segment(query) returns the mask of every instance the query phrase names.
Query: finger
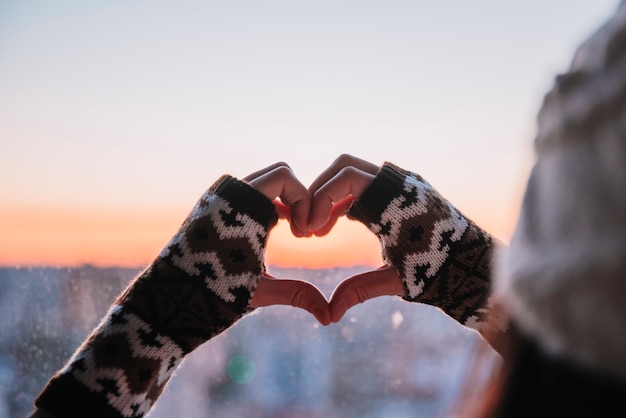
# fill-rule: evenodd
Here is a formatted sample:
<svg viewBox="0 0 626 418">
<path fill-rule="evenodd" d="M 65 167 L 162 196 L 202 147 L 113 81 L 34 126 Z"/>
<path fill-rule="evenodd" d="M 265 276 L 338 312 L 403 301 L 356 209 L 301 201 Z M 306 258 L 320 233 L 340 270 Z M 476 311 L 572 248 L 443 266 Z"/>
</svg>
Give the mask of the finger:
<svg viewBox="0 0 626 418">
<path fill-rule="evenodd" d="M 285 167 L 290 168 L 290 166 L 285 162 L 278 162 L 269 166 L 257 171 L 250 174 L 243 179 L 244 181 L 249 182 L 279 167 Z"/>
<path fill-rule="evenodd" d="M 342 201 L 347 198 L 352 199 L 358 199 L 363 192 L 371 183 L 376 175 L 361 170 L 351 166 L 343 168 L 333 177 L 318 188 L 312 196 L 312 203 L 310 211 L 309 228 L 314 232 L 323 228 L 331 219 L 331 213 L 335 204 Z"/>
<path fill-rule="evenodd" d="M 378 171 L 379 167 L 367 161 L 348 154 L 342 154 L 325 170 L 319 175 L 309 187 L 312 198 L 312 204 L 309 222 L 309 228 L 314 231 L 316 235 L 324 235 L 330 231 L 337 220 L 334 215 L 344 215 L 339 211 L 333 213 L 333 206 L 347 197 L 358 198 L 371 182 Z"/>
<path fill-rule="evenodd" d="M 289 166 L 284 163 L 277 163 L 269 168 L 258 171 L 247 177 L 246 180 L 250 185 L 258 190 L 271 200 L 280 199 L 281 203 L 290 208 L 290 223 L 292 231 L 296 236 L 309 236 L 308 222 L 311 198 L 308 189 L 297 179 Z M 281 211 L 281 207 L 278 207 L 279 215 L 286 215 L 285 211 Z"/>
<path fill-rule="evenodd" d="M 326 235 L 330 232 L 336 223 L 338 218 L 346 214 L 352 205 L 355 199 L 351 195 L 337 202 L 333 203 L 330 213 L 329 218 L 323 226 L 312 232 L 319 237 Z"/>
<path fill-rule="evenodd" d="M 323 325 L 329 325 L 331 321 L 328 302 L 322 293 L 315 286 L 310 283 L 298 280 L 288 279 L 278 279 L 266 274 L 260 279 L 255 292 L 250 302 L 250 307 L 256 308 L 265 306 L 280 305 L 288 305 L 303 309 L 310 313 Z"/>
<path fill-rule="evenodd" d="M 280 200 L 276 199 L 273 202 L 280 219 L 291 219 L 291 208 L 280 201 Z"/>
<path fill-rule="evenodd" d="M 384 266 L 379 269 L 355 275 L 342 282 L 335 290 L 329 303 L 330 309 L 330 314 L 332 322 L 337 322 L 343 317 L 347 310 L 356 305 L 370 299 L 382 296 L 401 296 L 405 294 L 405 288 L 402 280 L 393 267 L 389 266 Z"/>
<path fill-rule="evenodd" d="M 312 195 L 323 185 L 336 175 L 345 167 L 353 167 L 367 173 L 375 175 L 378 171 L 379 167 L 367 161 L 348 154 L 343 154 L 334 160 L 332 164 L 325 170 L 313 181 L 309 187 L 309 190 Z"/>
</svg>

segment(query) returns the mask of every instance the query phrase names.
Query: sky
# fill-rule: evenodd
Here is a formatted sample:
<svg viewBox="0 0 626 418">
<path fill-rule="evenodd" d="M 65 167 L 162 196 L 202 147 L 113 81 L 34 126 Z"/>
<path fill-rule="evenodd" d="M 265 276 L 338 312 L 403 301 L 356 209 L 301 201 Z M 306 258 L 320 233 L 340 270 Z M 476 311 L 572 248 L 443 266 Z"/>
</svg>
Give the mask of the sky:
<svg viewBox="0 0 626 418">
<path fill-rule="evenodd" d="M 288 162 L 299 179 L 308 186 L 339 154 L 349 153 L 377 164 L 390 161 L 422 175 L 468 217 L 506 243 L 513 232 L 526 179 L 532 165 L 535 116 L 556 75 L 567 70 L 576 47 L 614 11 L 619 0 L 437 1 L 251 1 L 180 1 L 110 0 L 105 2 L 0 0 L 0 266 L 54 265 L 141 266 L 150 262 L 170 239 L 202 193 L 223 173 L 241 177 L 278 161 Z M 294 267 L 322 267 L 381 264 L 377 239 L 359 223 L 343 219 L 327 237 L 295 239 L 284 220 L 272 232 L 268 243 L 267 264 Z"/>
</svg>

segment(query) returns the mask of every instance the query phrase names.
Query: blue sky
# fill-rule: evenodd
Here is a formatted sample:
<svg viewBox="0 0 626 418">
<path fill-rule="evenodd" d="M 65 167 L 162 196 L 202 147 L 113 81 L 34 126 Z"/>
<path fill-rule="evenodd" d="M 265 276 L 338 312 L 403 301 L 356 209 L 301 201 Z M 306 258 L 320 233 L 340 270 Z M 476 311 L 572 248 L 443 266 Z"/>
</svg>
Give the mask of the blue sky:
<svg viewBox="0 0 626 418">
<path fill-rule="evenodd" d="M 617 0 L 487 1 L 229 1 L 167 2 L 161 1 L 53 2 L 25 0 L 0 2 L 0 209 L 30 207 L 121 208 L 190 207 L 206 187 L 225 172 L 241 177 L 278 160 L 287 161 L 306 185 L 341 153 L 348 152 L 376 163 L 391 161 L 421 174 L 468 215 L 506 238 L 531 164 L 535 117 L 543 96 L 556 74 L 566 69 L 577 45 L 617 7 Z"/>
</svg>

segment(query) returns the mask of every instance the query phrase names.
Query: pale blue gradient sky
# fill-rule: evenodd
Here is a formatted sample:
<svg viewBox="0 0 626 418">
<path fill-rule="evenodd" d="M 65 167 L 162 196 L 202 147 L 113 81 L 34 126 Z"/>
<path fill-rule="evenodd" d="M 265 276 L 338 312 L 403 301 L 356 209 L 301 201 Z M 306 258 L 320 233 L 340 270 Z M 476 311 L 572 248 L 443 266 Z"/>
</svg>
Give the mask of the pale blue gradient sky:
<svg viewBox="0 0 626 418">
<path fill-rule="evenodd" d="M 240 177 L 281 159 L 288 162 L 306 185 L 340 153 L 349 152 L 378 164 L 388 160 L 420 173 L 467 214 L 506 240 L 530 168 L 536 112 L 555 75 L 567 68 L 576 46 L 616 8 L 618 0 L 480 1 L 217 1 L 177 2 L 151 1 L 0 1 L 0 217 L 4 208 L 45 207 L 159 207 L 190 208 L 204 189 L 225 171 Z"/>
</svg>

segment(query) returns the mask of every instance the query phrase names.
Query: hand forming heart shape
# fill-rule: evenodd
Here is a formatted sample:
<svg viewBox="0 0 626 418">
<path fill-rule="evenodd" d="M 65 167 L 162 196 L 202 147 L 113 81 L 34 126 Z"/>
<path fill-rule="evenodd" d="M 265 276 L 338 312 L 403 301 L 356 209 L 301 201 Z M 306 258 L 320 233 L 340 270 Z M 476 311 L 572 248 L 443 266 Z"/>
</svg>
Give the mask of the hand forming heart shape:
<svg viewBox="0 0 626 418">
<path fill-rule="evenodd" d="M 307 188 L 296 178 L 288 165 L 280 162 L 249 175 L 244 180 L 273 201 L 280 217 L 289 220 L 292 232 L 296 237 L 323 236 L 330 232 L 340 216 L 345 215 L 353 203 L 371 183 L 379 168 L 373 164 L 350 155 L 344 154 L 339 157 Z M 332 294 L 330 301 L 312 284 L 301 280 L 277 279 L 267 273 L 260 280 L 250 304 L 252 308 L 281 304 L 302 308 L 314 315 L 318 321 L 324 325 L 339 321 L 348 309 L 371 298 L 388 295 L 403 295 L 405 290 L 402 280 L 393 267 L 384 265 L 377 269 L 350 277 L 339 284 Z"/>
<path fill-rule="evenodd" d="M 251 308 L 279 304 L 301 307 L 311 313 L 324 325 L 339 321 L 350 307 L 381 295 L 400 295 L 404 300 L 435 305 L 461 324 L 475 329 L 497 350 L 502 351 L 510 340 L 508 318 L 489 304 L 491 257 L 494 246 L 493 238 L 460 213 L 420 176 L 387 162 L 380 168 L 349 155 L 342 155 L 307 188 L 298 181 L 287 164 L 279 163 L 245 177 L 247 185 L 229 175 L 222 176 L 200 199 L 177 233 L 148 268 L 144 270 L 116 300 L 108 314 L 38 399 L 56 405 L 55 394 L 69 394 L 84 385 L 87 390 L 101 394 L 92 399 L 118 415 L 127 407 L 142 412 L 148 411 L 178 364 L 186 354 L 232 325 Z M 293 233 L 299 237 L 326 235 L 344 214 L 363 223 L 380 241 L 385 265 L 378 269 L 350 277 L 338 285 L 329 302 L 313 284 L 297 280 L 279 280 L 266 273 L 264 255 L 268 233 L 280 217 L 288 219 Z M 102 378 L 119 388 L 128 388 L 127 382 L 136 380 L 136 362 L 141 370 L 138 389 L 123 389 L 114 399 L 105 398 L 101 389 Z M 120 357 L 103 353 L 111 351 L 129 353 Z"/>
</svg>

